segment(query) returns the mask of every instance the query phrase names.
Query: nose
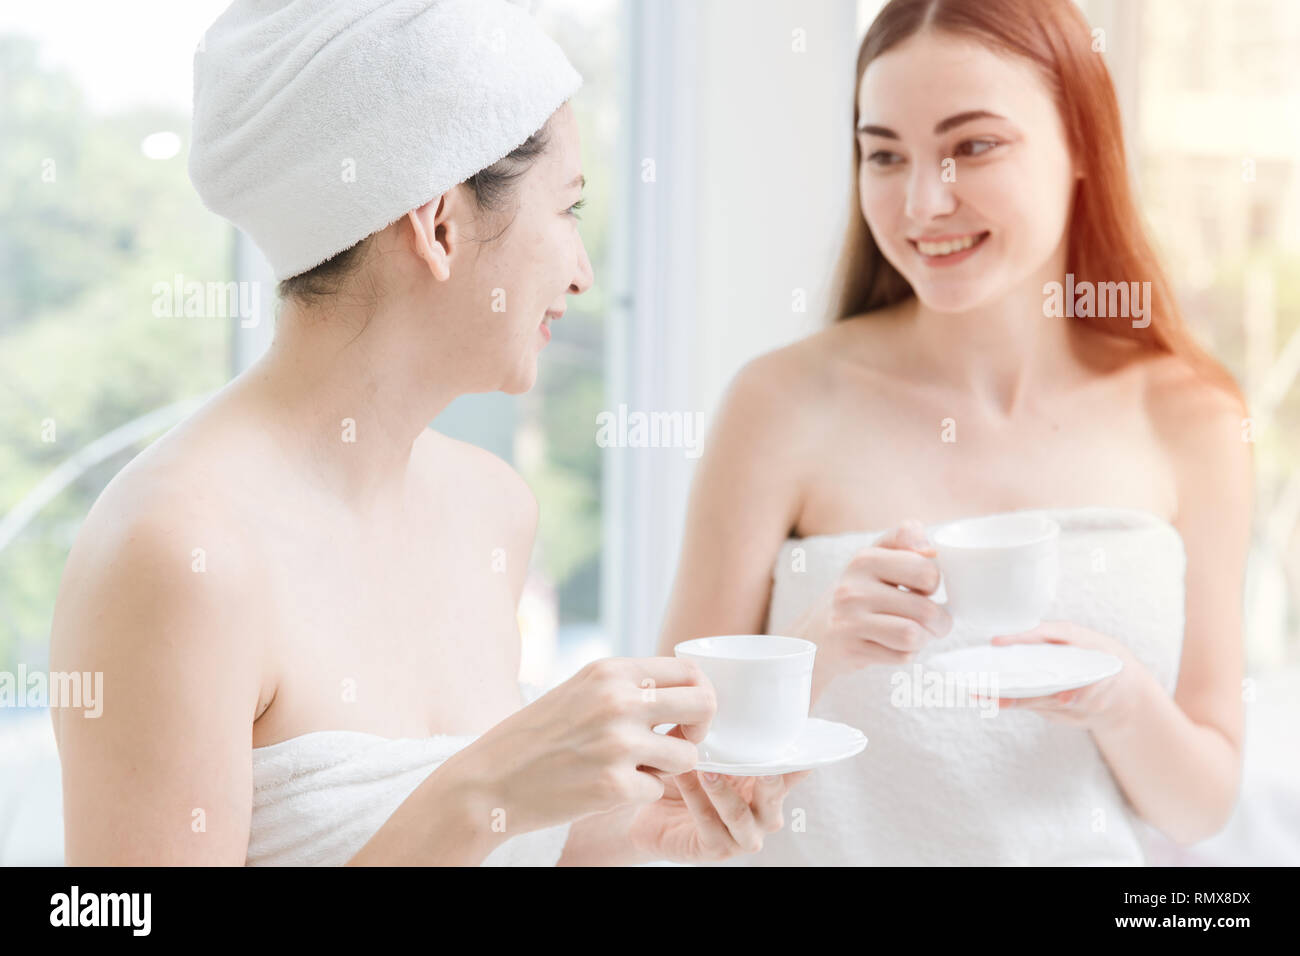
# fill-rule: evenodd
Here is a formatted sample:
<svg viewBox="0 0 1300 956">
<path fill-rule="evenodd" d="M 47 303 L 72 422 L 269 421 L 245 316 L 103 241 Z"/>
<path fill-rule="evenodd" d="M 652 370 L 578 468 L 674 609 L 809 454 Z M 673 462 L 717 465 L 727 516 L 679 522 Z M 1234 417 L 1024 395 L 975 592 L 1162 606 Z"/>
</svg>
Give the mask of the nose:
<svg viewBox="0 0 1300 956">
<path fill-rule="evenodd" d="M 914 165 L 908 183 L 908 191 L 905 210 L 907 217 L 915 223 L 922 224 L 936 217 L 947 215 L 953 212 L 956 204 L 952 189 L 953 183 L 945 182 L 942 176 L 942 166 L 918 163 Z"/>
<path fill-rule="evenodd" d="M 571 294 L 580 295 L 589 289 L 594 282 L 593 270 L 584 244 L 580 236 L 578 242 L 578 271 L 567 291 Z"/>
</svg>

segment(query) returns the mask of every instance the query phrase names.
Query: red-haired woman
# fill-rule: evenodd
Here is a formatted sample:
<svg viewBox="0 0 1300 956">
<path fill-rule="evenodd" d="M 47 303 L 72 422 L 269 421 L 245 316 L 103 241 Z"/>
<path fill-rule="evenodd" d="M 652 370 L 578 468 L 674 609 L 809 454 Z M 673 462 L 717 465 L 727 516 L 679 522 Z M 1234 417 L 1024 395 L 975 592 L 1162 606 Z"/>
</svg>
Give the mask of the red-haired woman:
<svg viewBox="0 0 1300 956">
<path fill-rule="evenodd" d="M 1181 844 L 1207 837 L 1226 823 L 1237 793 L 1242 729 L 1242 584 L 1250 521 L 1252 466 L 1244 399 L 1229 374 L 1193 341 L 1143 229 L 1129 186 L 1117 101 L 1094 34 L 1070 0 L 892 0 L 872 23 L 859 51 L 855 113 L 855 201 L 839 273 L 834 323 L 804 340 L 751 361 L 732 382 L 696 475 L 677 579 L 660 648 L 700 635 L 762 632 L 800 635 L 818 643 L 813 713 L 862 728 L 871 742 L 862 755 L 818 771 L 800 791 L 798 824 L 773 837 L 752 864 L 1140 864 L 1142 820 Z M 1060 576 L 1056 602 L 1039 628 L 993 641 L 1065 643 L 1109 652 L 1124 662 L 1118 675 L 1070 692 L 1001 703 L 994 720 L 961 706 L 926 706 L 923 693 L 900 693 L 932 653 L 990 642 L 933 601 L 940 577 L 924 524 L 1009 511 L 1048 515 L 1060 524 Z"/>
</svg>

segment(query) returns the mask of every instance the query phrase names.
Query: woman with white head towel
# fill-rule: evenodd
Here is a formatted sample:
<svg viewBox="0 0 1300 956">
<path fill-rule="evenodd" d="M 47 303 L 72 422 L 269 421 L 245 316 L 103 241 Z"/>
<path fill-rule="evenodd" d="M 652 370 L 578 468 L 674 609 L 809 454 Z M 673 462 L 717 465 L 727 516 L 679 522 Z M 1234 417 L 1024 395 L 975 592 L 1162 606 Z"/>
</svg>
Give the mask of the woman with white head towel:
<svg viewBox="0 0 1300 956">
<path fill-rule="evenodd" d="M 106 703 L 98 721 L 55 712 L 64 783 L 66 858 L 72 864 L 590 863 L 717 860 L 756 849 L 780 824 L 784 794 L 798 776 L 738 779 L 695 774 L 696 750 L 715 708 L 711 687 L 693 667 L 671 658 L 599 661 L 535 702 L 522 707 L 516 610 L 536 526 L 538 504 L 519 476 L 497 458 L 426 427 L 458 394 L 530 389 L 551 324 L 594 278 L 574 217 L 583 186 L 576 121 L 568 104 L 581 78 L 525 11 L 503 0 L 237 0 L 212 24 L 196 54 L 190 176 L 207 207 L 244 229 L 271 262 L 282 302 L 270 350 L 194 415 L 131 461 L 106 488 L 83 526 L 65 570 L 53 625 L 51 668 L 103 672 Z"/>
</svg>

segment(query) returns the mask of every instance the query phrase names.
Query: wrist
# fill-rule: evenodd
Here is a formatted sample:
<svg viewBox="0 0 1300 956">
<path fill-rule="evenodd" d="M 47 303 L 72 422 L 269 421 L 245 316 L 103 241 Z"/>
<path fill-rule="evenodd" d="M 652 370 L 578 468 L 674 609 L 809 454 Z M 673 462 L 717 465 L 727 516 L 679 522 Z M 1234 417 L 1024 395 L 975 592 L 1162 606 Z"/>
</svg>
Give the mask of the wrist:
<svg viewBox="0 0 1300 956">
<path fill-rule="evenodd" d="M 424 780 L 398 807 L 384 824 L 348 862 L 349 866 L 473 866 L 479 864 L 510 835 L 499 824 L 494 827 L 493 804 L 489 796 L 468 777 L 463 777 L 445 763 Z"/>
<path fill-rule="evenodd" d="M 470 774 L 461 773 L 459 767 L 444 764 L 445 774 L 434 773 L 422 784 L 430 788 L 426 805 L 432 811 L 429 815 L 431 825 L 426 835 L 431 853 L 439 853 L 437 842 L 448 839 L 449 847 L 455 855 L 475 858 L 479 862 L 512 836 L 522 832 L 523 820 L 512 817 L 503 795 L 493 782 Z"/>
<path fill-rule="evenodd" d="M 632 805 L 583 817 L 571 825 L 564 853 L 558 865 L 565 866 L 623 866 L 640 864 L 662 858 L 644 845 L 637 835 L 636 819 L 642 806 Z"/>
<path fill-rule="evenodd" d="M 807 609 L 801 617 L 797 619 L 789 630 L 790 635 L 812 642 L 817 648 L 814 660 L 814 668 L 829 671 L 833 669 L 830 657 L 828 643 L 825 639 L 828 627 L 829 607 L 825 600 L 819 600 Z"/>
<path fill-rule="evenodd" d="M 1152 674 L 1136 660 L 1126 659 L 1124 673 L 1127 678 L 1115 691 L 1115 703 L 1100 715 L 1091 729 L 1096 736 L 1115 739 L 1138 733 L 1147 722 L 1144 717 L 1165 693 Z"/>
<path fill-rule="evenodd" d="M 791 629 L 793 636 L 811 641 L 820 647 L 820 640 L 828 607 L 826 598 L 822 597 L 811 605 L 807 609 L 800 617 L 796 619 Z"/>
</svg>

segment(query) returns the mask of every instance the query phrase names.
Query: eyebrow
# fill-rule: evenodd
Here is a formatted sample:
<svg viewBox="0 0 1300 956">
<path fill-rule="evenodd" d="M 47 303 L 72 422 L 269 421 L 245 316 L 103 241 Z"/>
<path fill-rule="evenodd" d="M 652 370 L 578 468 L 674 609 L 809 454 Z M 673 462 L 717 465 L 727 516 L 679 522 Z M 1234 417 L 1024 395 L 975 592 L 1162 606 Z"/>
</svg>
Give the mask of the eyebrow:
<svg viewBox="0 0 1300 956">
<path fill-rule="evenodd" d="M 962 124 L 978 119 L 988 118 L 1002 120 L 1007 118 L 995 113 L 982 109 L 955 114 L 939 122 L 934 129 L 935 135 L 940 135 Z M 886 127 L 864 124 L 858 127 L 858 132 L 890 139 L 901 139 L 895 131 Z"/>
<path fill-rule="evenodd" d="M 585 176 L 580 173 L 577 177 L 567 184 L 565 188 L 573 188 L 577 187 L 581 188 L 585 188 L 586 183 Z"/>
</svg>

